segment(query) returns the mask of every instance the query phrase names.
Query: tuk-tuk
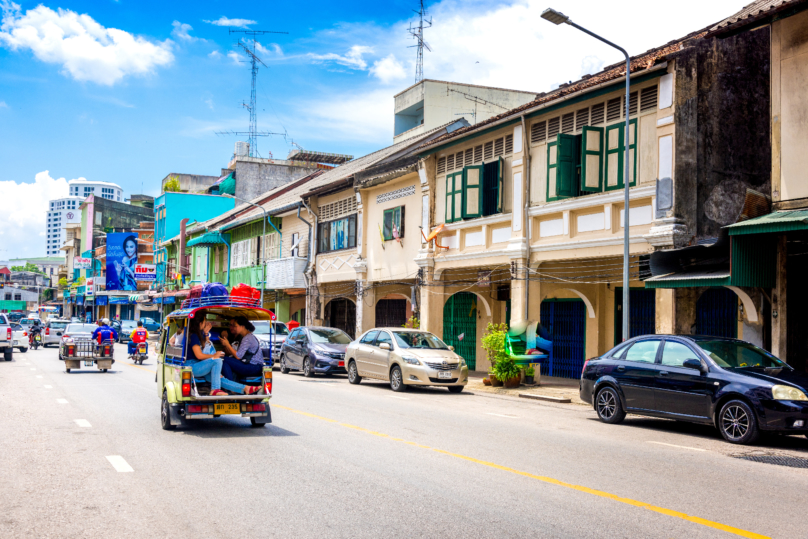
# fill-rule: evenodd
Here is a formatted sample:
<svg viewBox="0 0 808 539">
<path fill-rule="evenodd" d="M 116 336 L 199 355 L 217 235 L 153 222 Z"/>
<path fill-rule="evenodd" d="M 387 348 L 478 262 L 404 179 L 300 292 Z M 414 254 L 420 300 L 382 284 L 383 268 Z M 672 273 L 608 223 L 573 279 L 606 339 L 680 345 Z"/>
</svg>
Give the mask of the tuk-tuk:
<svg viewBox="0 0 808 539">
<path fill-rule="evenodd" d="M 272 358 L 265 358 L 262 376 L 233 380 L 244 385 L 262 387 L 259 391 L 250 395 L 236 394 L 210 396 L 210 383 L 204 379 L 194 377 L 191 366 L 185 362 L 189 356 L 188 343 L 188 330 L 191 320 L 200 317 L 212 324 L 211 341 L 217 351 L 225 351 L 216 336 L 229 325 L 229 320 L 241 315 L 250 320 L 275 320 L 273 312 L 260 308 L 258 299 L 228 296 L 218 296 L 185 300 L 179 310 L 173 312 L 166 317 L 158 348 L 157 382 L 158 396 L 161 400 L 161 424 L 163 429 L 170 430 L 181 423 L 186 424 L 191 420 L 215 418 L 224 415 L 234 415 L 250 418 L 252 427 L 262 427 L 271 421 L 269 402 L 272 390 Z M 181 339 L 171 339 L 179 333 L 183 334 Z"/>
</svg>

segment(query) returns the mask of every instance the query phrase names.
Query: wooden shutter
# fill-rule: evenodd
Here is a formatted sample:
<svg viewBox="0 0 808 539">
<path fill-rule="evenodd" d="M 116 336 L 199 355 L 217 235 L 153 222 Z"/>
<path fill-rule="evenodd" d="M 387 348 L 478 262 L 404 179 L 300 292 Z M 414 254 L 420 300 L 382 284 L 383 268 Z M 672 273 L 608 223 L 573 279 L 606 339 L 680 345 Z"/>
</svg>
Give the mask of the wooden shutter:
<svg viewBox="0 0 808 539">
<path fill-rule="evenodd" d="M 629 144 L 629 170 L 630 186 L 636 186 L 637 162 L 637 119 L 632 119 L 629 123 L 629 133 L 630 137 Z M 620 186 L 623 187 L 622 181 Z"/>
<path fill-rule="evenodd" d="M 483 168 L 480 164 L 475 166 L 467 166 L 464 170 L 463 192 L 464 190 L 462 217 L 464 219 L 470 219 L 482 216 L 483 196 L 482 190 Z"/>
<path fill-rule="evenodd" d="M 598 192 L 602 191 L 603 173 L 603 148 L 604 128 L 584 126 L 582 133 L 582 143 L 581 148 L 582 154 L 580 187 L 581 191 L 594 192 Z"/>
<path fill-rule="evenodd" d="M 405 225 L 405 206 L 399 206 L 398 218 L 399 217 L 398 227 L 399 231 L 399 237 L 402 238 L 404 237 Z"/>
<path fill-rule="evenodd" d="M 557 142 L 554 141 L 547 144 L 547 201 L 549 202 L 558 200 L 557 187 L 557 175 L 558 171 L 557 152 Z"/>
<path fill-rule="evenodd" d="M 605 133 L 605 190 L 619 189 L 621 186 L 621 179 L 623 163 L 623 157 L 622 146 L 624 123 L 618 123 L 607 127 Z"/>
<path fill-rule="evenodd" d="M 246 265 L 259 265 L 258 254 L 258 247 L 259 241 L 257 237 L 254 237 L 249 240 L 250 242 L 250 252 L 249 263 Z"/>
<path fill-rule="evenodd" d="M 578 190 L 579 178 L 578 180 L 579 150 L 580 139 L 577 135 L 559 134 L 557 137 L 557 193 L 559 197 L 574 197 L 578 195 Z"/>
<path fill-rule="evenodd" d="M 450 223 L 454 221 L 453 200 L 453 174 L 446 174 L 446 188 L 445 211 L 445 223 Z"/>
<path fill-rule="evenodd" d="M 501 159 L 485 163 L 482 167 L 482 215 L 485 216 L 496 214 L 498 210 L 500 187 L 500 175 Z"/>
<path fill-rule="evenodd" d="M 503 178 L 504 160 L 500 157 L 498 161 L 498 167 L 497 190 L 497 213 L 502 213 L 503 191 Z"/>
<path fill-rule="evenodd" d="M 454 220 L 458 221 L 462 219 L 463 198 L 463 172 L 461 171 L 454 174 L 453 179 L 453 212 Z"/>
</svg>

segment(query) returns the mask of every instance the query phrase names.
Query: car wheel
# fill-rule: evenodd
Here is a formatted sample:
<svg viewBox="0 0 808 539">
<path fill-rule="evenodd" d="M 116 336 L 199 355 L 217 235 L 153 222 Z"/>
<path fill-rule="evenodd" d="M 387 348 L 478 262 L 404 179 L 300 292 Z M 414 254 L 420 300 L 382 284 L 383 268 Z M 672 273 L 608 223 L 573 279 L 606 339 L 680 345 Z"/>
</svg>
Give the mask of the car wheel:
<svg viewBox="0 0 808 539">
<path fill-rule="evenodd" d="M 163 430 L 171 430 L 176 427 L 171 422 L 169 404 L 167 400 L 167 395 L 164 391 L 162 398 L 161 405 L 161 426 Z"/>
<path fill-rule="evenodd" d="M 250 417 L 251 424 L 251 428 L 262 428 L 266 426 L 266 423 L 258 423 L 254 417 Z"/>
<path fill-rule="evenodd" d="M 448 389 L 450 393 L 460 393 L 464 390 L 464 386 L 448 386 L 447 389 Z"/>
<path fill-rule="evenodd" d="M 66 373 L 70 373 L 71 371 L 71 369 L 70 368 L 66 368 Z"/>
<path fill-rule="evenodd" d="M 739 400 L 731 400 L 722 406 L 719 417 L 718 425 L 722 435 L 727 442 L 738 444 L 750 444 L 757 440 L 759 436 L 759 432 L 755 415 L 753 411 L 749 405 L 743 401 Z"/>
<path fill-rule="evenodd" d="M 390 376 L 390 385 L 392 390 L 396 392 L 403 392 L 407 391 L 407 387 L 403 381 L 403 376 L 401 370 L 399 366 L 395 366 L 391 369 Z"/>
<path fill-rule="evenodd" d="M 13 350 L 9 348 L 4 351 L 4 360 L 7 361 L 12 361 L 13 357 Z"/>
<path fill-rule="evenodd" d="M 25 353 L 27 352 L 27 348 L 21 347 L 20 346 L 19 350 L 21 353 Z"/>
<path fill-rule="evenodd" d="M 312 369 L 310 358 L 306 357 L 303 362 L 303 375 L 308 378 L 310 378 L 314 376 L 313 367 Z"/>
<path fill-rule="evenodd" d="M 285 355 L 281 355 L 280 362 L 280 372 L 283 374 L 287 374 L 291 371 L 290 370 L 286 364 L 286 359 Z"/>
<path fill-rule="evenodd" d="M 348 367 L 348 377 L 349 383 L 354 384 L 358 384 L 362 381 L 362 377 L 358 375 L 358 372 L 355 361 L 350 361 Z"/>
<path fill-rule="evenodd" d="M 617 391 L 611 385 L 603 388 L 597 393 L 596 400 L 596 409 L 598 416 L 603 422 L 611 424 L 619 423 L 626 417 Z"/>
</svg>

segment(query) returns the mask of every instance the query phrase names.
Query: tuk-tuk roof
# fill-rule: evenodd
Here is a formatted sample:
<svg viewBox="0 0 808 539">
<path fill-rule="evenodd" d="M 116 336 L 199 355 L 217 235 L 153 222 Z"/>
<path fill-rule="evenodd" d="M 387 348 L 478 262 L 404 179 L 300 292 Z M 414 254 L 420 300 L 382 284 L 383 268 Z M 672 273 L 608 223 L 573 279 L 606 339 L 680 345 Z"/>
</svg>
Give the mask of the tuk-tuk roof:
<svg viewBox="0 0 808 539">
<path fill-rule="evenodd" d="M 201 311 L 205 313 L 215 314 L 228 317 L 244 316 L 251 320 L 276 320 L 275 314 L 271 311 L 258 307 L 258 300 L 237 297 L 223 296 L 196 298 L 183 301 L 181 309 L 174 311 L 167 316 L 168 319 L 189 318 L 194 317 L 197 312 Z"/>
</svg>

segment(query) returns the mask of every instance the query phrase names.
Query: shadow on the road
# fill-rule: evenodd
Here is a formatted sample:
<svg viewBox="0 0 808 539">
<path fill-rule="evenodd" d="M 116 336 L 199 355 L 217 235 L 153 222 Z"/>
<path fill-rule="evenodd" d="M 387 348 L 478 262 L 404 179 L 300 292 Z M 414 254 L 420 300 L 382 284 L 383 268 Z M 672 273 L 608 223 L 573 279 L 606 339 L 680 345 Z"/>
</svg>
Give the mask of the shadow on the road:
<svg viewBox="0 0 808 539">
<path fill-rule="evenodd" d="M 70 374 L 65 371 L 61 371 L 62 373 L 70 376 L 84 374 L 93 374 L 106 375 L 119 374 L 122 372 L 119 370 L 109 370 L 106 372 L 102 372 L 96 368 L 92 367 L 87 367 L 83 369 L 71 369 Z"/>
<path fill-rule="evenodd" d="M 407 386 L 407 392 L 397 393 L 392 390 L 389 383 L 372 380 L 364 379 L 359 386 L 373 388 L 379 391 L 385 391 L 391 395 L 400 396 L 404 396 L 410 394 L 439 394 L 454 397 L 472 396 L 475 394 L 465 391 L 455 394 L 451 393 L 445 388 L 437 386 Z"/>
<path fill-rule="evenodd" d="M 300 434 L 270 424 L 262 428 L 251 428 L 248 418 L 234 418 L 225 420 L 219 418 L 211 420 L 198 420 L 186 422 L 177 431 L 187 435 L 208 439 L 258 437 L 296 437 Z"/>
<path fill-rule="evenodd" d="M 618 427 L 630 427 L 653 431 L 680 434 L 698 438 L 724 441 L 718 430 L 714 427 L 681 421 L 651 418 L 628 415 Z M 807 452 L 808 448 L 808 440 L 803 436 L 784 436 L 762 432 L 759 440 L 752 446 L 738 446 L 739 448 L 746 447 L 758 447 Z M 593 421 L 601 421 L 596 418 L 588 418 Z"/>
</svg>

